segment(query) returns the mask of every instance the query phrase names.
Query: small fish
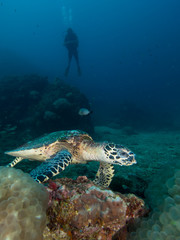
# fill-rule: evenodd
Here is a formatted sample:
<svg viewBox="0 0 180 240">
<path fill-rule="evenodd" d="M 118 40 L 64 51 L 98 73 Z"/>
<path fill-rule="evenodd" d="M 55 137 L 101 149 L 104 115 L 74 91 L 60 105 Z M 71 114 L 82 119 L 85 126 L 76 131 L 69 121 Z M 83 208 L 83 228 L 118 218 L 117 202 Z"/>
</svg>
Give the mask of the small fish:
<svg viewBox="0 0 180 240">
<path fill-rule="evenodd" d="M 91 111 L 86 108 L 81 108 L 78 113 L 80 116 L 86 116 L 92 113 L 92 111 Z"/>
</svg>

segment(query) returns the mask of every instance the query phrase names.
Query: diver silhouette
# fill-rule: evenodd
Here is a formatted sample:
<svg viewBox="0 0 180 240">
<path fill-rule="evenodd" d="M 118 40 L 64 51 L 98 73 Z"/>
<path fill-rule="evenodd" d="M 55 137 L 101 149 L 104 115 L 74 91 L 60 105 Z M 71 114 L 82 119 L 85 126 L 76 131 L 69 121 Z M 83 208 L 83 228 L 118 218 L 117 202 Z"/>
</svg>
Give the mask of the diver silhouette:
<svg viewBox="0 0 180 240">
<path fill-rule="evenodd" d="M 71 62 L 73 55 L 76 61 L 78 73 L 79 76 L 81 76 L 81 71 L 79 63 L 78 51 L 77 50 L 79 43 L 77 35 L 75 34 L 71 28 L 68 28 L 67 33 L 64 40 L 64 46 L 67 48 L 68 52 L 68 65 L 65 71 L 65 76 L 68 76 L 69 71 L 71 63 Z"/>
</svg>

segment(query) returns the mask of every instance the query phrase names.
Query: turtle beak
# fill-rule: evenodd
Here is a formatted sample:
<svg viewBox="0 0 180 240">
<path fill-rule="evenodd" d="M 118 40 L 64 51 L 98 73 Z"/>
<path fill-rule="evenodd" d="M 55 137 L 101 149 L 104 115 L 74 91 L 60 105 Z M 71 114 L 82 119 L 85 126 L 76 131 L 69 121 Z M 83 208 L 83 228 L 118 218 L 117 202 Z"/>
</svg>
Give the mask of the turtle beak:
<svg viewBox="0 0 180 240">
<path fill-rule="evenodd" d="M 8 151 L 4 153 L 15 157 L 21 157 L 25 159 L 34 159 L 34 157 L 38 154 L 34 154 L 36 153 L 31 149 L 27 149 L 29 150 L 18 150 Z"/>
<path fill-rule="evenodd" d="M 18 151 L 14 150 L 12 151 L 6 151 L 5 154 L 10 155 L 16 157 L 23 157 L 24 153 L 24 151 Z"/>
<path fill-rule="evenodd" d="M 132 153 L 128 158 L 127 161 L 127 165 L 132 165 L 137 163 L 136 159 L 135 158 L 135 154 Z"/>
</svg>

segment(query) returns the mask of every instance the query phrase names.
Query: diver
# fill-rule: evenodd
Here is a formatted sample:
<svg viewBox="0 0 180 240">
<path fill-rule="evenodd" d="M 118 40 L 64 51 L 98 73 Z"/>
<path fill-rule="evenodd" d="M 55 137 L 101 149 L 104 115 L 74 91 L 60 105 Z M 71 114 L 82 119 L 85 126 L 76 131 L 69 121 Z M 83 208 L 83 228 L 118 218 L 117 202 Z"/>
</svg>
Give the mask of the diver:
<svg viewBox="0 0 180 240">
<path fill-rule="evenodd" d="M 81 76 L 81 71 L 79 63 L 78 51 L 77 50 L 79 43 L 77 35 L 75 34 L 71 28 L 68 28 L 67 33 L 64 40 L 64 46 L 67 48 L 68 52 L 68 65 L 65 71 L 65 76 L 68 76 L 69 71 L 71 63 L 71 62 L 73 55 L 76 61 L 78 73 L 79 76 Z"/>
</svg>

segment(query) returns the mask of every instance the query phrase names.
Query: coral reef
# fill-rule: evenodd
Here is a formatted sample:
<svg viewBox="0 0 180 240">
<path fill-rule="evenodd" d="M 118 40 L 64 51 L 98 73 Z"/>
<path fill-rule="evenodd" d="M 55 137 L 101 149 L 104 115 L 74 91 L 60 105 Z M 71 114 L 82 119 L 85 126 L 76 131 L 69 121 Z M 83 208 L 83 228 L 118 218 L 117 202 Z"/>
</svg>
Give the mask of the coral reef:
<svg viewBox="0 0 180 240">
<path fill-rule="evenodd" d="M 29 108 L 38 103 L 42 94 L 44 90 L 48 85 L 48 81 L 47 78 L 39 77 L 41 76 L 32 75 L 30 76 L 13 76 L 5 77 L 0 80 L 0 110 L 1 108 L 0 114 L 1 124 L 3 125 L 12 124 L 17 126 L 19 121 L 29 116 L 28 115 L 27 113 Z"/>
<path fill-rule="evenodd" d="M 90 116 L 83 118 L 77 114 L 80 108 L 85 107 L 89 108 L 89 104 L 87 98 L 77 89 L 67 84 L 63 81 L 57 78 L 56 78 L 54 82 L 49 82 L 47 78 L 36 75 L 30 75 L 28 76 L 13 76 L 5 77 L 0 80 L 0 120 L 1 127 L 4 131 L 6 125 L 11 124 L 13 127 L 16 126 L 16 131 L 20 130 L 21 131 L 28 128 L 35 135 L 43 134 L 48 132 L 56 131 L 60 129 L 76 129 L 80 128 L 87 131 L 93 132 L 93 128 Z"/>
<path fill-rule="evenodd" d="M 75 180 L 65 178 L 61 179 L 56 179 L 54 182 L 50 181 L 48 189 L 50 195 L 49 202 L 49 207 L 47 211 L 48 219 L 47 227 L 44 233 L 44 239 L 53 239 L 52 234 L 55 239 L 71 239 L 75 240 L 84 239 L 111 239 L 117 233 L 117 240 L 119 235 L 124 236 L 121 240 L 126 239 L 127 226 L 129 222 L 144 215 L 147 211 L 142 200 L 138 198 L 133 194 L 123 195 L 119 193 L 115 193 L 108 189 L 101 188 L 97 186 L 91 181 L 87 179 L 84 175 L 83 177 L 79 177 Z M 59 238 L 59 234 L 63 234 L 62 238 Z"/>
<path fill-rule="evenodd" d="M 23 173 L 21 170 L 17 170 L 13 168 L 0 167 L 0 225 L 0 240 L 8 240 L 42 240 L 43 238 L 42 233 L 46 225 L 46 210 L 48 202 L 48 194 L 44 186 L 37 183 L 27 174 Z"/>
<path fill-rule="evenodd" d="M 0 141 L 2 141 L 1 147 L 3 148 L 3 152 L 12 146 L 13 148 L 20 144 L 47 133 L 60 130 L 75 129 L 79 129 L 87 131 L 91 134 L 94 132 L 91 116 L 87 116 L 83 117 L 78 114 L 80 108 L 85 107 L 90 108 L 88 100 L 78 89 L 67 84 L 59 79 L 57 79 L 53 82 L 49 82 L 47 78 L 36 75 L 29 75 L 27 76 L 11 76 L 0 79 L 0 134 Z"/>
<path fill-rule="evenodd" d="M 129 239 L 136 240 L 156 239 L 161 240 L 180 240 L 180 169 L 180 164 L 177 166 L 171 166 L 164 168 L 162 172 L 157 176 L 152 183 L 150 183 L 148 188 L 146 192 L 146 197 L 148 201 L 152 208 L 152 213 L 148 218 L 143 220 L 138 223 L 139 227 L 135 232 L 131 234 Z"/>
<path fill-rule="evenodd" d="M 47 88 L 44 91 L 39 102 L 37 104 L 32 113 L 34 112 L 39 113 L 35 122 L 35 129 L 43 129 L 47 132 L 51 132 L 59 130 L 76 129 L 80 129 L 92 133 L 94 132 L 92 123 L 90 115 L 84 118 L 78 114 L 79 109 L 84 106 L 90 109 L 89 103 L 87 99 L 79 90 L 74 87 L 70 86 L 60 79 L 56 79 L 53 83 L 49 84 Z"/>
</svg>

